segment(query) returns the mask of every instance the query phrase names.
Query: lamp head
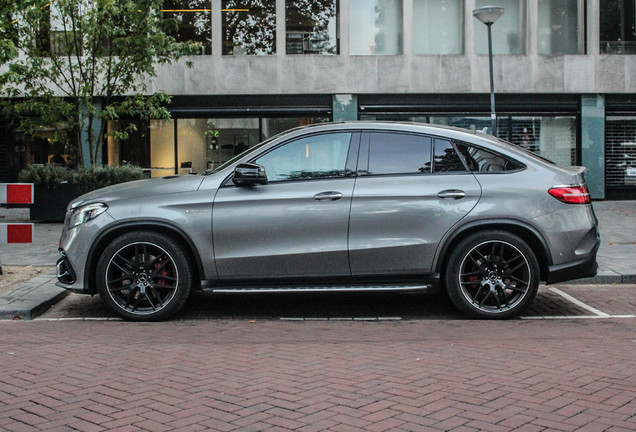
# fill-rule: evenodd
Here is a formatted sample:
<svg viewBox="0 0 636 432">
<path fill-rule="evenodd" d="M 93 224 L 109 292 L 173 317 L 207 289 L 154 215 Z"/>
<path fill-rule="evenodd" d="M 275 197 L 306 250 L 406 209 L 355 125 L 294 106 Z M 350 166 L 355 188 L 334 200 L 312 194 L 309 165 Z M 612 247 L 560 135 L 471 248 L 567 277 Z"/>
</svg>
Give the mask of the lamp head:
<svg viewBox="0 0 636 432">
<path fill-rule="evenodd" d="M 502 16 L 504 12 L 504 8 L 500 7 L 488 6 L 483 7 L 479 8 L 473 10 L 473 16 L 480 20 L 480 21 L 488 26 L 492 25 L 495 22 Z"/>
</svg>

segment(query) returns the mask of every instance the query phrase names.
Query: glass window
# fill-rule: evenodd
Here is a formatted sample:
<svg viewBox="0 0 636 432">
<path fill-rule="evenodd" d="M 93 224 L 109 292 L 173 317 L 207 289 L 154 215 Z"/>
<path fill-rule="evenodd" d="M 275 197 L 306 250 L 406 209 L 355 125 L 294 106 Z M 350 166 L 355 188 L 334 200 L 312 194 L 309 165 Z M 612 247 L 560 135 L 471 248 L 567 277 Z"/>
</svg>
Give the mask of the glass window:
<svg viewBox="0 0 636 432">
<path fill-rule="evenodd" d="M 600 49 L 601 53 L 612 54 L 636 54 L 636 0 L 604 0 L 600 2 Z"/>
<path fill-rule="evenodd" d="M 457 142 L 457 148 L 463 156 L 470 170 L 474 172 L 494 172 L 513 171 L 523 168 L 520 164 L 504 157 L 478 147 L 475 147 L 465 143 Z"/>
<path fill-rule="evenodd" d="M 178 153 L 178 161 L 180 172 L 190 172 L 197 173 L 207 169 L 214 169 L 233 157 L 241 153 L 259 142 L 259 122 L 257 118 L 203 118 L 201 119 L 179 119 L 177 125 Z"/>
<path fill-rule="evenodd" d="M 323 178 L 344 177 L 346 162 L 351 137 L 351 133 L 335 133 L 318 135 L 300 139 L 281 146 L 255 160 L 255 163 L 262 165 L 265 169 L 269 181 L 273 182 L 289 180 L 306 180 Z"/>
<path fill-rule="evenodd" d="M 127 164 L 146 168 L 150 167 L 150 143 L 149 124 L 145 121 L 122 120 L 112 121 L 108 121 L 109 137 L 107 137 L 108 161 L 108 165 L 117 166 Z"/>
<path fill-rule="evenodd" d="M 413 7 L 413 49 L 415 54 L 461 54 L 463 50 L 463 0 L 414 0 Z"/>
<path fill-rule="evenodd" d="M 466 168 L 452 145 L 448 140 L 434 139 L 434 172 L 465 172 Z"/>
<path fill-rule="evenodd" d="M 636 187 L 636 116 L 608 116 L 606 119 L 605 140 L 606 144 L 606 167 L 605 171 L 607 187 L 616 190 L 630 190 L 633 198 L 633 191 Z"/>
<path fill-rule="evenodd" d="M 275 36 L 276 32 L 275 13 L 275 1 L 247 0 L 222 0 L 223 26 L 223 55 L 266 55 L 275 53 Z"/>
<path fill-rule="evenodd" d="M 164 0 L 163 9 L 164 17 L 176 20 L 176 28 L 172 34 L 178 42 L 198 42 L 201 46 L 201 54 L 211 54 L 212 47 L 211 34 L 211 7 L 210 0 Z"/>
<path fill-rule="evenodd" d="M 350 0 L 349 30 L 350 36 L 350 55 L 393 55 L 402 53 L 402 0 Z"/>
<path fill-rule="evenodd" d="M 61 5 L 51 2 L 43 7 L 43 15 L 38 37 L 38 47 L 45 53 L 56 56 L 62 55 L 76 55 L 78 48 L 82 54 L 82 40 L 76 40 L 79 34 L 72 31 L 73 25 L 70 15 L 81 12 L 81 6 L 73 5 Z"/>
<path fill-rule="evenodd" d="M 431 173 L 431 138 L 415 135 L 392 133 L 370 133 L 369 152 L 369 166 L 368 175 L 395 174 Z"/>
<path fill-rule="evenodd" d="M 504 13 L 492 26 L 492 32 L 493 54 L 521 54 L 525 53 L 523 36 L 524 32 L 524 23 L 525 13 L 522 13 L 522 9 L 521 0 L 476 0 L 476 7 L 495 6 L 504 8 Z M 475 22 L 476 36 L 476 54 L 488 54 L 488 46 L 487 27 L 474 17 Z"/>
<path fill-rule="evenodd" d="M 567 166 L 577 164 L 576 150 L 577 122 L 575 116 L 562 115 L 548 116 L 508 116 L 499 114 L 497 127 L 498 137 L 520 146 L 556 163 Z M 487 116 L 426 116 L 410 114 L 382 114 L 368 115 L 360 116 L 364 120 L 399 121 L 411 121 L 458 127 L 472 130 L 489 131 L 491 126 L 491 119 Z"/>
<path fill-rule="evenodd" d="M 582 19 L 581 0 L 539 0 L 538 5 L 539 14 L 538 21 L 538 50 L 539 54 L 577 54 L 581 53 L 579 43 L 582 27 Z"/>
<path fill-rule="evenodd" d="M 165 121 L 161 120 L 150 120 L 150 167 L 144 167 L 151 177 L 158 177 L 175 174 L 175 155 L 174 132 L 174 120 Z"/>
<path fill-rule="evenodd" d="M 262 139 L 266 139 L 285 131 L 296 127 L 309 125 L 317 123 L 327 122 L 331 121 L 327 115 L 323 117 L 294 117 L 272 118 L 263 118 L 262 123 Z"/>
<path fill-rule="evenodd" d="M 286 0 L 286 54 L 338 54 L 339 45 L 338 38 L 338 9 L 337 0 L 318 0 L 308 1 Z"/>
</svg>

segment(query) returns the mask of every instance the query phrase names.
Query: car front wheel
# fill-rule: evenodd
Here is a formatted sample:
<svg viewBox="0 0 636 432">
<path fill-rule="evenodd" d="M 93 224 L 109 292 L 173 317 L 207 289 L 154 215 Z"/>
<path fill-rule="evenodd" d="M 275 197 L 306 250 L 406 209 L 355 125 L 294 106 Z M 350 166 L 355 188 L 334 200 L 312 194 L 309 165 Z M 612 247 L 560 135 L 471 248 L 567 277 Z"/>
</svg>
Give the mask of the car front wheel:
<svg viewBox="0 0 636 432">
<path fill-rule="evenodd" d="M 97 287 L 101 298 L 110 310 L 127 320 L 140 321 L 144 320 L 151 321 L 168 318 L 182 308 L 189 295 L 192 283 L 192 268 L 181 245 L 166 236 L 153 232 L 131 232 L 118 237 L 107 246 L 100 258 L 97 267 Z"/>
<path fill-rule="evenodd" d="M 516 235 L 503 231 L 487 231 L 473 234 L 464 239 L 455 247 L 448 260 L 444 277 L 447 291 L 452 301 L 461 311 L 478 318 L 500 319 L 509 318 L 517 315 L 530 305 L 536 294 L 539 283 L 539 266 L 535 255 L 530 247 Z"/>
</svg>

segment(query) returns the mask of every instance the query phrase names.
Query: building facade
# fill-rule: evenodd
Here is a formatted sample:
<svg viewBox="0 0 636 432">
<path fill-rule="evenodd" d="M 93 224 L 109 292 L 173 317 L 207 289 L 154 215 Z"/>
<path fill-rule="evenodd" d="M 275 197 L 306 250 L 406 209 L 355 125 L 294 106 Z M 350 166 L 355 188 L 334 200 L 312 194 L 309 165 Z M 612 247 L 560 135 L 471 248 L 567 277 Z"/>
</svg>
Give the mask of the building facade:
<svg viewBox="0 0 636 432">
<path fill-rule="evenodd" d="M 163 14 L 180 22 L 175 38 L 200 42 L 201 54 L 190 58 L 191 69 L 182 62 L 160 67 L 151 88 L 173 95 L 172 120 L 144 122 L 125 142 L 112 139 L 104 146 L 103 163 L 114 165 L 129 163 L 144 167 L 150 176 L 200 171 L 214 167 L 261 140 L 292 127 L 326 121 L 369 119 L 425 122 L 477 129 L 490 128 L 489 70 L 486 26 L 472 16 L 473 9 L 486 5 L 504 7 L 504 15 L 492 26 L 498 136 L 564 165 L 587 165 L 587 182 L 595 199 L 636 198 L 636 0 L 175 0 L 167 0 Z M 41 139 L 27 137 L 5 120 L 0 130 L 0 178 L 10 182 L 27 163 L 48 163 L 53 155 L 62 151 L 47 143 L 45 130 Z M 116 129 L 124 123 L 111 122 L 109 128 Z"/>
</svg>

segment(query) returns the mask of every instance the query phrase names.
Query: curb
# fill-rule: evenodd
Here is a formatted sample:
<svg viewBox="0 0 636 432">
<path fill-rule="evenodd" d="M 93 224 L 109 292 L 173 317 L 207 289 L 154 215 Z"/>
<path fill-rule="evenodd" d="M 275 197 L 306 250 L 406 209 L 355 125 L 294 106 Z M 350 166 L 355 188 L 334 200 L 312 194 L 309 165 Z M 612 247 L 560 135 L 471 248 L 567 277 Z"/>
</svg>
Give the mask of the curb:
<svg viewBox="0 0 636 432">
<path fill-rule="evenodd" d="M 55 286 L 56 276 L 51 272 L 45 272 L 8 292 L 0 298 L 0 319 L 26 319 L 31 320 L 43 313 L 51 306 L 65 297 L 70 293 L 66 290 Z"/>
<path fill-rule="evenodd" d="M 636 284 L 636 273 L 621 274 L 611 270 L 607 271 L 599 271 L 597 275 L 593 277 L 567 281 L 559 284 L 576 285 L 586 285 L 595 284 L 599 285 L 604 284 Z"/>
</svg>

